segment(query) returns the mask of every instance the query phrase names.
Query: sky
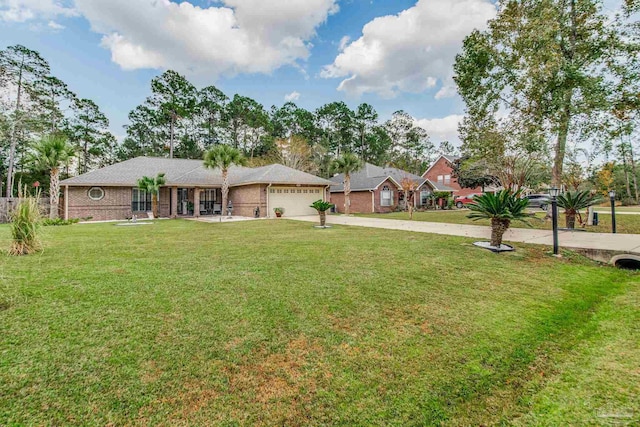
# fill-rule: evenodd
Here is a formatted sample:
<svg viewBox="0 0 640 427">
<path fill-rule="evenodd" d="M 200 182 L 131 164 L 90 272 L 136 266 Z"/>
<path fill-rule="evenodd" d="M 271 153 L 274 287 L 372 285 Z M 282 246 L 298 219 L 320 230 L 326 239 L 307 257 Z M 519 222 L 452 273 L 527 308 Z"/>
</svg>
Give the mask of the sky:
<svg viewBox="0 0 640 427">
<path fill-rule="evenodd" d="M 52 74 L 65 81 L 78 96 L 94 100 L 110 119 L 110 130 L 121 140 L 128 113 L 149 95 L 151 78 L 170 68 L 186 75 L 196 86 L 215 85 L 229 96 L 237 93 L 254 98 L 268 108 L 290 100 L 311 111 L 331 101 L 343 101 L 353 108 L 363 101 L 372 104 L 385 121 L 397 110 L 406 110 L 428 131 L 434 144 L 446 139 L 458 145 L 457 126 L 464 112 L 464 105 L 456 92 L 452 77 L 452 65 L 465 37 L 474 29 L 483 29 L 496 12 L 494 1 L 488 0 L 201 0 L 181 1 L 159 0 L 0 0 L 0 48 L 19 43 L 39 52 L 51 65 Z"/>
</svg>

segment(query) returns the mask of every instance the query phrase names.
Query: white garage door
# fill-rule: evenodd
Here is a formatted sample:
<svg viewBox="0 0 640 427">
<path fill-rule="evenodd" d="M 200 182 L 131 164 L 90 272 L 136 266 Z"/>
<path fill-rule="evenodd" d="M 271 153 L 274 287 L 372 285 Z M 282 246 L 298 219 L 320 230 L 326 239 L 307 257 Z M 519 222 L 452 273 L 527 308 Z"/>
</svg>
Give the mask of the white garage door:
<svg viewBox="0 0 640 427">
<path fill-rule="evenodd" d="M 287 217 L 318 214 L 316 210 L 309 206 L 318 199 L 323 199 L 323 188 L 319 187 L 269 187 L 269 202 L 270 216 L 274 216 L 273 208 L 284 208 L 284 216 Z"/>
</svg>

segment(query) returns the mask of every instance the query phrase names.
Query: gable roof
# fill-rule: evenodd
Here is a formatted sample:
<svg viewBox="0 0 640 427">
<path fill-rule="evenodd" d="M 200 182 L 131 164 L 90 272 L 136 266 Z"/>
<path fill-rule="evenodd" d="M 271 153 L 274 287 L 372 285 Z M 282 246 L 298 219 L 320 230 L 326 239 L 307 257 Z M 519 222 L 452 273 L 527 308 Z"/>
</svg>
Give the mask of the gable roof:
<svg viewBox="0 0 640 427">
<path fill-rule="evenodd" d="M 443 192 L 454 192 L 457 191 L 453 188 L 448 186 L 441 183 L 434 182 L 428 179 L 427 180 L 426 180 L 430 186 L 431 186 L 433 190 Z"/>
<path fill-rule="evenodd" d="M 212 187 L 222 185 L 222 172 L 218 169 L 210 169 L 205 167 L 202 160 L 175 159 L 148 157 L 138 157 L 61 181 L 61 185 L 78 186 L 137 186 L 137 180 L 144 176 L 155 176 L 159 173 L 165 173 L 166 186 L 176 185 Z M 229 181 L 231 186 L 237 186 L 262 183 L 271 184 L 331 185 L 331 182 L 322 178 L 278 164 L 274 164 L 257 168 L 241 167 L 236 166 L 229 168 Z"/>
<path fill-rule="evenodd" d="M 422 175 L 422 177 L 426 177 L 428 173 L 440 160 L 444 158 L 447 162 L 452 163 L 459 159 L 461 157 L 459 156 L 446 155 L 442 154 L 434 161 L 431 165 Z"/>
<path fill-rule="evenodd" d="M 423 185 L 427 180 L 419 176 L 397 168 L 389 167 L 380 167 L 366 162 L 361 170 L 350 175 L 351 183 L 351 191 L 368 191 L 376 189 L 389 178 L 399 189 L 401 181 L 405 178 L 409 178 L 416 182 L 417 187 Z M 330 192 L 344 192 L 344 174 L 339 174 L 329 179 L 333 182 Z"/>
</svg>

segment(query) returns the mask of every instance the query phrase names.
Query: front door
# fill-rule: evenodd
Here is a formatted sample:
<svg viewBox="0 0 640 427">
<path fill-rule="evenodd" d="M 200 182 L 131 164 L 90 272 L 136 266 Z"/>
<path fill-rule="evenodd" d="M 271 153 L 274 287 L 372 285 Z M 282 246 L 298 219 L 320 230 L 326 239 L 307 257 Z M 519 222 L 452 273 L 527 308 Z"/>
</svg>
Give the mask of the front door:
<svg viewBox="0 0 640 427">
<path fill-rule="evenodd" d="M 177 188 L 177 211 L 178 215 L 193 215 L 193 206 L 192 208 L 193 202 L 190 207 L 189 197 L 188 196 L 189 192 L 187 188 Z"/>
</svg>

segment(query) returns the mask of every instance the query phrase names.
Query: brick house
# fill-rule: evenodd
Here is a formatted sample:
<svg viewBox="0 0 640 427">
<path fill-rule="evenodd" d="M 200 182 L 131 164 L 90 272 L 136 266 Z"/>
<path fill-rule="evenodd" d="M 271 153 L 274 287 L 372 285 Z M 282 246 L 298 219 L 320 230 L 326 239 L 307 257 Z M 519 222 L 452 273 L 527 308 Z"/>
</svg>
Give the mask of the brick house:
<svg viewBox="0 0 640 427">
<path fill-rule="evenodd" d="M 393 211 L 404 203 L 404 196 L 400 182 L 405 178 L 410 178 L 415 182 L 416 190 L 413 202 L 415 207 L 426 207 L 431 201 L 431 195 L 435 191 L 453 192 L 451 188 L 445 185 L 437 184 L 429 180 L 402 170 L 390 167 L 383 168 L 366 162 L 361 170 L 351 174 L 350 213 L 384 213 Z M 336 212 L 344 212 L 345 201 L 344 196 L 344 174 L 339 174 L 330 179 L 333 183 L 330 189 L 330 200 L 335 206 Z"/>
<path fill-rule="evenodd" d="M 446 185 L 454 190 L 454 197 L 467 196 L 473 194 L 480 194 L 483 192 L 481 186 L 473 189 L 465 188 L 461 188 L 456 179 L 452 175 L 453 170 L 450 164 L 459 159 L 459 157 L 446 155 L 441 155 L 427 170 L 422 176 L 422 177 L 438 184 Z"/>
<path fill-rule="evenodd" d="M 151 208 L 151 195 L 137 188 L 137 181 L 144 176 L 154 177 L 160 173 L 165 173 L 166 184 L 160 188 L 158 200 L 159 216 L 171 218 L 182 217 L 195 217 L 220 214 L 224 211 L 221 202 L 222 175 L 220 170 L 206 169 L 201 160 L 138 157 L 62 181 L 61 186 L 64 192 L 62 204 L 65 218 L 90 218 L 94 220 L 124 220 L 135 216 L 146 217 Z M 229 199 L 233 208 L 233 215 L 252 217 L 256 215 L 262 217 L 273 216 L 273 209 L 277 207 L 283 208 L 286 216 L 311 215 L 317 212 L 308 205 L 319 199 L 328 200 L 327 190 L 332 183 L 316 176 L 277 164 L 257 168 L 233 167 L 229 168 L 229 180 L 230 184 Z"/>
</svg>

